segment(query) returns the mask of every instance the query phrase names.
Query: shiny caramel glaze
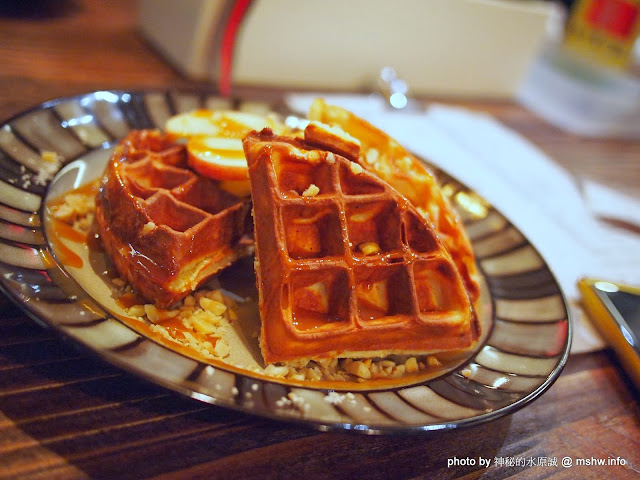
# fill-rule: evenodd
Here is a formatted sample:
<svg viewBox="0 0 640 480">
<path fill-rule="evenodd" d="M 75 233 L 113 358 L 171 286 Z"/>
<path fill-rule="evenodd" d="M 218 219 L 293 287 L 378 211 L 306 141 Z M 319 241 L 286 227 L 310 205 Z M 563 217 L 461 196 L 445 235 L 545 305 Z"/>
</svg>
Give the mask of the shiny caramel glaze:
<svg viewBox="0 0 640 480">
<path fill-rule="evenodd" d="M 480 276 L 470 241 L 464 230 L 461 220 L 439 187 L 436 177 L 423 162 L 411 154 L 389 135 L 348 111 L 340 107 L 326 104 L 322 99 L 316 99 L 309 112 L 309 119 L 339 127 L 352 136 L 359 140 L 361 147 L 357 160 L 360 165 L 387 182 L 409 200 L 422 214 L 427 216 L 452 257 L 464 281 L 473 302 L 480 296 Z"/>
<path fill-rule="evenodd" d="M 49 240 L 61 263 L 69 267 L 80 268 L 83 266 L 83 262 L 82 258 L 65 245 L 63 239 L 66 239 L 77 242 L 86 242 L 86 236 L 65 222 L 53 218 L 52 223 L 52 235 Z"/>
<path fill-rule="evenodd" d="M 329 377 L 324 376 L 318 380 L 277 377 L 271 376 L 259 366 L 247 367 L 250 352 L 259 350 L 258 339 L 249 334 L 242 336 L 244 344 L 234 346 L 245 352 L 227 359 L 213 358 L 209 355 L 205 356 L 198 349 L 185 343 L 185 333 L 202 344 L 209 343 L 215 346 L 219 338 L 215 335 L 205 335 L 189 329 L 177 318 L 167 318 L 153 325 L 145 318 L 140 318 L 127 313 L 131 307 L 141 306 L 147 303 L 143 297 L 123 286 L 117 287 L 113 280 L 119 275 L 107 261 L 107 267 L 95 271 L 97 281 L 104 281 L 112 291 L 117 309 L 109 309 L 117 319 L 140 334 L 182 354 L 208 364 L 251 377 L 268 379 L 302 387 L 312 382 L 315 387 L 339 390 L 362 390 L 394 387 L 411 384 L 433 378 L 456 367 L 469 356 L 469 351 L 455 351 L 438 354 L 436 362 L 432 364 L 422 357 L 419 372 L 406 372 L 399 376 L 375 375 L 365 382 L 349 374 L 339 365 L 335 370 L 340 374 Z M 106 255 L 99 237 L 94 230 L 79 230 L 49 214 L 47 218 L 49 238 L 58 261 L 66 265 L 90 270 L 96 267 L 85 261 L 68 246 L 76 244 L 91 252 L 90 256 L 102 256 Z M 257 293 L 251 285 L 255 285 L 252 263 L 248 258 L 225 270 L 218 278 L 223 287 L 247 299 L 252 304 L 257 301 Z M 98 190 L 99 179 L 71 191 L 49 203 L 48 208 L 54 209 L 64 203 L 68 195 L 95 196 Z M 320 325 L 323 316 L 299 315 L 294 321 L 299 330 L 312 330 Z M 235 322 L 256 326 L 260 322 L 255 307 L 238 310 L 239 319 Z M 69 251 L 79 262 L 67 263 L 68 258 L 61 251 Z M 57 263 L 50 258 L 51 265 Z"/>
<path fill-rule="evenodd" d="M 59 198 L 55 199 L 47 205 L 48 215 L 50 226 L 49 230 L 50 236 L 49 240 L 60 262 L 65 265 L 76 268 L 81 268 L 84 264 L 82 258 L 66 245 L 64 240 L 69 240 L 73 242 L 89 244 L 91 240 L 88 232 L 72 227 L 73 219 L 62 219 L 57 217 L 54 212 L 62 206 L 66 201 L 66 195 Z M 89 198 L 94 198 L 97 194 L 99 185 L 97 181 L 93 181 L 75 189 L 71 193 L 78 196 L 83 196 Z"/>
<path fill-rule="evenodd" d="M 258 284 L 261 319 L 261 348 L 266 363 L 295 361 L 303 358 L 372 357 L 393 354 L 422 354 L 468 348 L 479 336 L 478 321 L 463 280 L 450 255 L 429 223 L 408 200 L 380 179 L 340 155 L 313 147 L 301 139 L 278 136 L 268 129 L 245 136 L 244 144 L 253 195 Z M 379 249 L 373 254 L 364 254 L 361 246 L 372 242 Z M 310 183 L 320 188 L 315 196 L 303 196 Z"/>
<path fill-rule="evenodd" d="M 187 168 L 187 155 L 185 147 L 157 131 L 131 131 L 116 148 L 105 171 L 96 200 L 96 217 L 98 230 L 106 251 L 112 259 L 119 273 L 145 298 L 158 306 L 166 307 L 181 299 L 212 275 L 240 257 L 250 253 L 250 245 L 240 240 L 250 232 L 249 199 L 237 197 L 221 189 L 216 181 L 197 175 Z"/>
</svg>

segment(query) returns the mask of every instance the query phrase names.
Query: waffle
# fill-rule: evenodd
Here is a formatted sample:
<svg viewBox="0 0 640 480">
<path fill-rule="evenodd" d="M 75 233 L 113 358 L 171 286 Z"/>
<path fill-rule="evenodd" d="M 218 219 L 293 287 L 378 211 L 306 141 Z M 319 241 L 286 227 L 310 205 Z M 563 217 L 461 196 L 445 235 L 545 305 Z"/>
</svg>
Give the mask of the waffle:
<svg viewBox="0 0 640 480">
<path fill-rule="evenodd" d="M 473 301 L 478 299 L 480 292 L 480 278 L 471 244 L 465 232 L 461 221 L 448 200 L 443 194 L 434 175 L 424 163 L 408 152 L 397 142 L 382 131 L 348 111 L 340 107 L 326 104 L 322 99 L 317 99 L 312 105 L 309 114 L 309 119 L 331 125 L 338 126 L 359 141 L 361 148 L 357 160 L 361 166 L 384 180 L 412 202 L 424 216 L 428 217 L 451 255 L 463 279 Z"/>
<path fill-rule="evenodd" d="M 133 131 L 117 145 L 105 171 L 96 200 L 96 218 L 98 230 L 104 247 L 120 274 L 145 298 L 159 307 L 170 306 L 191 292 L 212 275 L 240 257 L 252 253 L 251 242 L 243 241 L 245 234 L 251 234 L 251 227 L 249 199 L 237 197 L 221 189 L 217 182 L 195 174 L 187 168 L 187 149 L 156 130 Z"/>
<path fill-rule="evenodd" d="M 256 270 L 261 320 L 260 346 L 266 363 L 295 363 L 311 359 L 384 357 L 390 354 L 423 354 L 468 348 L 479 335 L 477 319 L 463 281 L 451 257 L 428 222 L 408 200 L 385 182 L 348 159 L 328 150 L 337 146 L 345 152 L 358 153 L 349 137 L 339 137 L 315 125 L 306 128 L 307 139 L 278 136 L 268 129 L 249 134 L 243 142 L 253 197 Z"/>
</svg>

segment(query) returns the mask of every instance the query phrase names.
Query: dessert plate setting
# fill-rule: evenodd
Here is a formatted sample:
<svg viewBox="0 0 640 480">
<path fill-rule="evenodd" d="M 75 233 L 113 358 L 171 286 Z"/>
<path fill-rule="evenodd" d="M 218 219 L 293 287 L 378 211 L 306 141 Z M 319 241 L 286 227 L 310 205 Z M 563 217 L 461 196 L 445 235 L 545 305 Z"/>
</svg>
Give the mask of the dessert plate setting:
<svg viewBox="0 0 640 480">
<path fill-rule="evenodd" d="M 55 231 L 48 225 L 46 205 L 51 201 L 101 176 L 114 145 L 134 129 L 163 128 L 170 116 L 200 108 L 244 110 L 263 114 L 273 110 L 287 117 L 284 107 L 249 99 L 229 99 L 199 92 L 154 90 L 150 91 L 101 91 L 49 101 L 0 124 L 0 288 L 33 319 L 116 366 L 172 390 L 207 403 L 268 418 L 299 423 L 323 430 L 347 430 L 371 433 L 417 433 L 452 429 L 482 423 L 516 411 L 544 393 L 560 374 L 569 353 L 571 333 L 567 304 L 555 279 L 537 250 L 503 215 L 455 179 L 434 168 L 446 194 L 460 214 L 472 243 L 483 282 L 478 308 L 482 332 L 479 343 L 465 355 L 446 361 L 427 375 L 388 383 L 296 381 L 264 375 L 244 365 L 210 361 L 164 343 L 123 321 L 114 305 L 103 274 L 109 263 L 98 255 L 90 255 L 82 265 L 70 266 L 56 246 Z M 251 259 L 246 259 L 219 276 L 219 286 L 237 298 L 248 300 L 240 315 L 256 317 L 255 284 Z M 47 152 L 56 152 L 54 162 Z"/>
</svg>

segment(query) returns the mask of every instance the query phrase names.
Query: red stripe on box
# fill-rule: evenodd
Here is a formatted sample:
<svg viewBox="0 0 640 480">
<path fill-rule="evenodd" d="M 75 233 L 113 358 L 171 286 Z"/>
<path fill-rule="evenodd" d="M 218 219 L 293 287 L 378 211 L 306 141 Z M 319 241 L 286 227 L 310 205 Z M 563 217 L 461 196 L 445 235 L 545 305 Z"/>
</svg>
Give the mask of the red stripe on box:
<svg viewBox="0 0 640 480">
<path fill-rule="evenodd" d="M 247 11 L 251 3 L 251 0 L 237 0 L 232 7 L 228 20 L 225 26 L 220 49 L 219 91 L 224 96 L 230 96 L 232 88 L 232 72 L 233 54 L 238 30 Z"/>
</svg>

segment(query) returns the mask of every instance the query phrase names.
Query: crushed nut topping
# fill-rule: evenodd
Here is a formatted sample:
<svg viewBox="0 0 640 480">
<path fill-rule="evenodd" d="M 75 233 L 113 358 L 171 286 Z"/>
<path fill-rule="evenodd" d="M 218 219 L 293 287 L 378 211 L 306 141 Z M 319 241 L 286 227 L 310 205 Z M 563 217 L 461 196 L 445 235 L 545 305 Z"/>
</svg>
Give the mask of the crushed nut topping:
<svg viewBox="0 0 640 480">
<path fill-rule="evenodd" d="M 380 246 L 375 242 L 364 242 L 358 245 L 358 249 L 366 256 L 375 254 L 380 252 L 381 250 Z"/>
<path fill-rule="evenodd" d="M 335 160 L 335 155 L 331 152 L 327 152 L 326 159 L 327 164 L 331 165 L 335 163 L 336 159 Z"/>
<path fill-rule="evenodd" d="M 363 169 L 361 165 L 357 163 L 353 162 L 351 162 L 350 165 L 350 169 L 353 174 L 357 175 L 361 173 L 362 173 Z"/>
<path fill-rule="evenodd" d="M 145 224 L 144 225 L 142 229 L 142 234 L 145 235 L 149 234 L 151 232 L 156 228 L 156 224 L 154 222 L 150 221 Z"/>
<path fill-rule="evenodd" d="M 227 335 L 233 328 L 231 323 L 238 318 L 237 301 L 219 289 L 202 288 L 169 309 L 163 309 L 151 304 L 126 302 L 131 306 L 124 307 L 125 313 L 132 319 L 144 322 L 152 332 L 171 342 L 177 342 L 205 358 L 229 361 L 232 348 Z M 418 357 L 401 357 L 357 359 L 347 358 L 305 359 L 295 364 L 270 364 L 263 368 L 252 369 L 257 373 L 277 378 L 304 381 L 360 381 L 397 378 L 407 373 L 414 373 L 441 366 L 441 362 L 433 355 Z M 71 193 L 66 195 L 65 201 L 51 211 L 54 217 L 68 223 L 80 231 L 89 232 L 95 208 L 94 198 L 90 195 Z M 110 280 L 119 298 L 136 298 L 132 288 L 123 278 L 116 277 Z M 375 242 L 364 242 L 357 246 L 366 256 L 380 251 L 380 246 Z M 304 400 L 295 396 L 292 398 L 284 398 L 281 403 L 293 406 L 304 412 Z M 335 393 L 327 397 L 327 402 L 355 401 L 352 394 L 343 395 Z M 471 370 L 465 369 L 461 373 L 466 376 L 471 375 Z M 150 222 L 142 228 L 152 229 L 154 225 Z M 312 184 L 307 190 L 313 191 L 319 187 Z M 233 364 L 238 368 L 246 368 L 241 365 Z M 258 338 L 257 330 L 252 337 Z M 328 154 L 327 161 L 334 155 Z"/>
<path fill-rule="evenodd" d="M 319 187 L 318 187 L 314 184 L 310 184 L 309 186 L 302 194 L 303 197 L 315 197 L 320 192 Z"/>
<path fill-rule="evenodd" d="M 396 166 L 402 171 L 406 173 L 410 171 L 411 167 L 413 164 L 413 162 L 411 158 L 407 156 L 405 156 L 396 160 Z"/>
<path fill-rule="evenodd" d="M 365 160 L 369 165 L 376 163 L 378 159 L 380 154 L 378 150 L 374 148 L 369 148 L 366 153 L 365 156 Z"/>
</svg>

